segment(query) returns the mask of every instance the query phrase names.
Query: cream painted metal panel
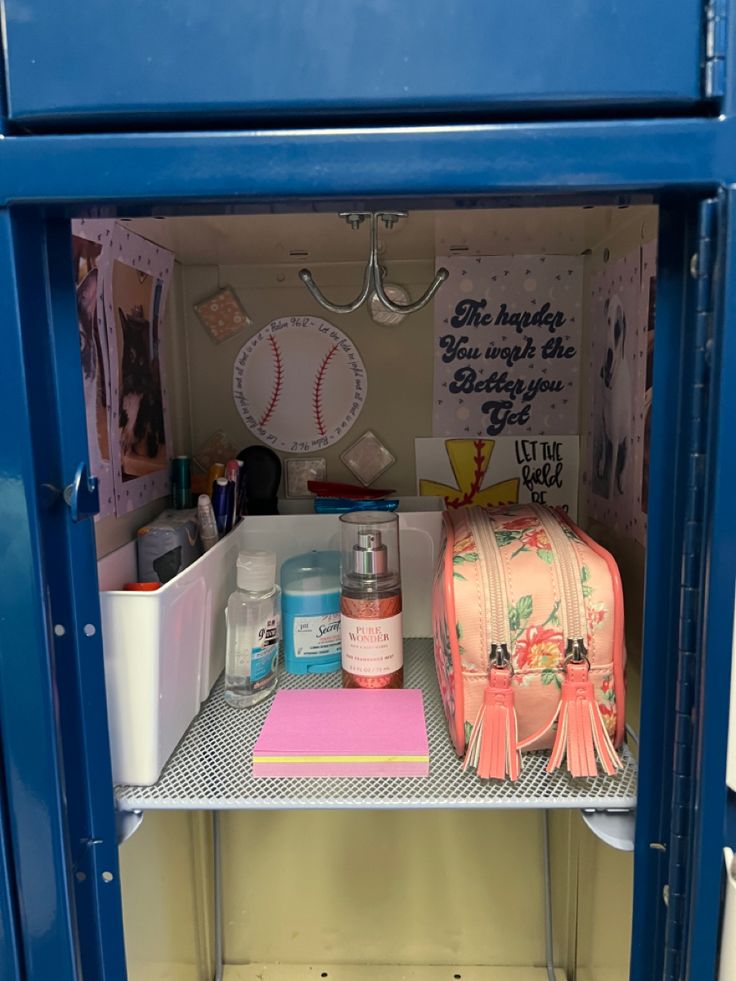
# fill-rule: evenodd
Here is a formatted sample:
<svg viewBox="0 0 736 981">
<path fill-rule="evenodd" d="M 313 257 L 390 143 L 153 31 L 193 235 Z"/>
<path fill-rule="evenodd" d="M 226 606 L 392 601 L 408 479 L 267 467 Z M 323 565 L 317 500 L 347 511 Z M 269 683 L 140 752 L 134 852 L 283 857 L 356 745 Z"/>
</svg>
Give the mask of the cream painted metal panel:
<svg viewBox="0 0 736 981">
<path fill-rule="evenodd" d="M 376 966 L 354 965 L 331 965 L 326 973 L 319 965 L 283 965 L 254 964 L 250 965 L 226 967 L 222 981 L 308 981 L 327 978 L 331 981 L 448 981 L 462 977 L 463 981 L 550 981 L 546 968 L 536 967 L 487 967 L 456 965 L 448 967 L 424 966 L 416 968 L 408 968 L 403 965 L 384 965 Z M 556 981 L 567 981 L 563 970 L 557 970 L 555 974 Z"/>
<path fill-rule="evenodd" d="M 534 813 L 422 812 L 230 813 L 222 817 L 226 961 L 255 960 L 249 967 L 227 967 L 224 981 L 290 981 L 328 974 L 329 981 L 436 981 L 429 969 L 396 965 L 397 955 L 409 962 L 439 963 L 437 981 L 452 980 L 455 957 L 464 981 L 543 981 L 545 971 L 522 966 L 544 960 L 540 820 Z M 252 441 L 233 406 L 230 385 L 232 361 L 244 338 L 276 316 L 293 313 L 322 314 L 296 278 L 297 268 L 287 249 L 297 238 L 242 239 L 240 230 L 223 240 L 218 229 L 189 224 L 183 231 L 183 259 L 211 262 L 211 242 L 220 242 L 216 265 L 179 267 L 177 329 L 183 333 L 188 364 L 192 447 L 222 425 L 243 445 Z M 209 857 L 189 844 L 184 814 L 150 814 L 121 853 L 131 981 L 207 981 L 207 888 L 201 871 Z M 556 960 L 572 973 L 577 959 L 579 981 L 622 981 L 627 975 L 632 860 L 597 842 L 575 814 L 558 813 L 551 820 Z M 327 453 L 331 477 L 351 479 L 336 456 L 367 427 L 383 437 L 400 461 L 385 477 L 403 493 L 414 492 L 413 437 L 431 434 L 432 309 L 428 309 L 395 328 L 378 328 L 364 312 L 343 318 L 326 316 L 356 341 L 370 373 L 369 402 L 352 432 Z M 571 252 L 591 248 L 588 275 L 601 263 L 604 247 L 615 257 L 656 234 L 655 208 L 646 212 L 599 208 L 582 214 L 587 223 Z M 233 284 L 254 321 L 254 328 L 216 348 L 194 316 L 191 305 L 218 286 Z M 428 215 L 403 227 L 415 237 L 410 249 L 391 239 L 390 277 L 417 291 L 431 279 L 433 239 Z M 358 267 L 334 259 L 359 260 L 363 250 L 335 255 L 335 240 L 314 236 L 311 248 L 324 251 L 305 260 L 313 267 L 322 258 L 319 281 L 338 300 L 351 296 L 360 277 Z M 626 594 L 632 668 L 637 668 L 643 550 L 608 541 L 621 561 Z M 534 216 L 524 209 L 513 212 L 504 227 L 514 250 L 534 251 Z M 166 219 L 143 233 L 171 247 L 155 227 L 170 231 L 172 219 Z M 442 233 L 474 245 L 472 226 Z M 636 682 L 629 697 L 629 720 L 638 718 Z M 517 965 L 518 976 L 509 967 L 468 969 L 467 963 Z M 415 352 L 414 369 L 406 368 L 408 350 Z M 425 245 L 428 250 L 420 261 L 408 261 Z M 536 249 L 556 243 L 542 240 L 540 223 Z M 252 261 L 292 264 L 252 267 Z M 282 221 L 282 216 L 262 216 L 260 222 Z M 361 966 L 336 966 L 351 959 Z M 478 840 L 487 851 L 479 859 Z M 276 966 L 286 959 L 299 965 Z"/>
<path fill-rule="evenodd" d="M 209 816 L 184 812 L 148 813 L 138 831 L 119 849 L 125 936 L 129 981 L 211 981 L 214 971 L 211 912 L 212 908 L 211 841 Z"/>
<path fill-rule="evenodd" d="M 229 814 L 221 815 L 225 962 L 261 962 L 387 964 L 456 964 L 525 965 L 544 962 L 541 819 L 539 813 L 365 812 Z"/>
</svg>

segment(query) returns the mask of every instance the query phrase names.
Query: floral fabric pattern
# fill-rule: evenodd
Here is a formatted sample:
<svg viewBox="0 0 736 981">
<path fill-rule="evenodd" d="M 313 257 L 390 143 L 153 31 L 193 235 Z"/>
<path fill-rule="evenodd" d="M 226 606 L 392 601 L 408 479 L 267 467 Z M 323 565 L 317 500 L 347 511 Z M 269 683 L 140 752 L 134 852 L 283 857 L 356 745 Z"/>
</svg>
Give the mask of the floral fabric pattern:
<svg viewBox="0 0 736 981">
<path fill-rule="evenodd" d="M 507 521 L 501 522 L 500 527 L 494 529 L 496 542 L 500 549 L 513 544 L 517 546 L 510 556 L 511 560 L 524 552 L 535 552 L 538 558 L 548 564 L 553 564 L 553 553 L 551 544 L 544 529 L 534 516 L 523 516 Z"/>
<path fill-rule="evenodd" d="M 520 670 L 528 668 L 536 670 L 562 670 L 564 659 L 564 639 L 560 629 L 532 626 L 526 630 L 517 642 L 515 648 L 516 662 Z"/>
<path fill-rule="evenodd" d="M 597 700 L 599 709 L 603 720 L 604 725 L 609 735 L 614 738 L 616 729 L 616 705 L 614 688 L 612 675 L 606 674 L 601 681 L 599 696 Z"/>
</svg>

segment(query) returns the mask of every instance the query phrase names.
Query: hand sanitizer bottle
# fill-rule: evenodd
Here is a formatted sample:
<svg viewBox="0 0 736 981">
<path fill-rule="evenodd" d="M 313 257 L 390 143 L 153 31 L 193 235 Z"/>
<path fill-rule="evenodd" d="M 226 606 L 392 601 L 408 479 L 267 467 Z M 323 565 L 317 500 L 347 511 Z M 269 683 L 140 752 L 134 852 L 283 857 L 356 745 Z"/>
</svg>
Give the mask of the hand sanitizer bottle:
<svg viewBox="0 0 736 981">
<path fill-rule="evenodd" d="M 240 551 L 237 562 L 237 589 L 229 598 L 227 608 L 227 643 L 226 650 L 225 701 L 237 708 L 249 707 L 267 698 L 275 691 L 278 681 L 277 666 L 281 633 L 280 590 L 275 584 L 276 555 L 268 551 Z"/>
</svg>

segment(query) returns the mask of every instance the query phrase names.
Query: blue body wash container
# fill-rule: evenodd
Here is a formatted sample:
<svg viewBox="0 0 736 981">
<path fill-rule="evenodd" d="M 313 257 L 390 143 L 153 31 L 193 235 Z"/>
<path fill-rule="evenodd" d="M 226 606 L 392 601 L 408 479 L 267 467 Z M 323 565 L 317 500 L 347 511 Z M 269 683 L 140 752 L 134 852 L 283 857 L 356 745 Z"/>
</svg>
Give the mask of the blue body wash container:
<svg viewBox="0 0 736 981">
<path fill-rule="evenodd" d="M 313 551 L 287 559 L 281 569 L 282 605 L 282 629 L 285 670 L 293 674 L 324 673 L 341 670 L 340 607 L 340 553 L 336 551 Z"/>
</svg>

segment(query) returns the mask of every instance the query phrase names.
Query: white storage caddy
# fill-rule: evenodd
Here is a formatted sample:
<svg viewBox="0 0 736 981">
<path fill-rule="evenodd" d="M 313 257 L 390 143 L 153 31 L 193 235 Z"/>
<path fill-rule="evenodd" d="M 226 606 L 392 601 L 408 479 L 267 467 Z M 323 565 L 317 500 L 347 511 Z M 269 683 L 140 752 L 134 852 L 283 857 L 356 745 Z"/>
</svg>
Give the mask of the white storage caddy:
<svg viewBox="0 0 736 981">
<path fill-rule="evenodd" d="M 278 568 L 286 558 L 312 549 L 339 548 L 339 521 L 337 515 L 292 514 L 248 518 L 185 571 L 154 592 L 123 591 L 120 586 L 136 579 L 136 545 L 134 541 L 100 560 L 98 568 L 113 779 L 116 784 L 150 785 L 156 782 L 167 761 L 224 668 L 226 627 L 224 612 L 229 594 L 234 590 L 237 553 L 243 548 L 266 548 L 277 552 Z M 405 636 L 431 637 L 431 588 L 441 529 L 440 511 L 403 511 L 399 516 Z M 431 498 L 422 506 L 433 507 Z"/>
</svg>

